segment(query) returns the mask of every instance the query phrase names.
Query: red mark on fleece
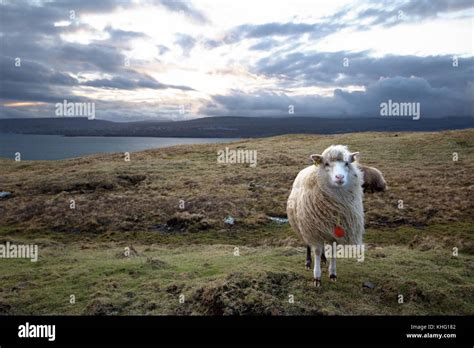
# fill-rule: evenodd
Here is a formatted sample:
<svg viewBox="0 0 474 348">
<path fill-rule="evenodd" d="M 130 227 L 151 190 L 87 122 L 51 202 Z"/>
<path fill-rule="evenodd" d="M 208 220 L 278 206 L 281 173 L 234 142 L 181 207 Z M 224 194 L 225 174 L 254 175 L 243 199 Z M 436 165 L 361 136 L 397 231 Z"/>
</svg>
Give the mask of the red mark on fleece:
<svg viewBox="0 0 474 348">
<path fill-rule="evenodd" d="M 341 227 L 336 225 L 336 227 L 334 229 L 334 233 L 336 237 L 340 238 L 344 237 L 345 233 L 344 229 Z"/>
</svg>

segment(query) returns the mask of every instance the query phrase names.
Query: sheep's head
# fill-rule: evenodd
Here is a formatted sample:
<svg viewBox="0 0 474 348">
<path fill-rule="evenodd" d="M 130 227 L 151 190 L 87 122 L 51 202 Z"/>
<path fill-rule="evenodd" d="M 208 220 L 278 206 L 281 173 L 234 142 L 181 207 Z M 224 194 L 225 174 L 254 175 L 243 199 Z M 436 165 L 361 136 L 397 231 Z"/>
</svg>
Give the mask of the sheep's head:
<svg viewBox="0 0 474 348">
<path fill-rule="evenodd" d="M 310 156 L 314 163 L 314 164 L 319 166 L 319 174 L 322 179 L 327 181 L 328 184 L 334 187 L 345 188 L 351 186 L 351 183 L 357 182 L 357 179 L 360 173 L 357 167 L 354 163 L 358 154 L 358 152 L 351 153 L 346 146 L 340 145 L 331 145 L 321 154 L 314 154 Z"/>
</svg>

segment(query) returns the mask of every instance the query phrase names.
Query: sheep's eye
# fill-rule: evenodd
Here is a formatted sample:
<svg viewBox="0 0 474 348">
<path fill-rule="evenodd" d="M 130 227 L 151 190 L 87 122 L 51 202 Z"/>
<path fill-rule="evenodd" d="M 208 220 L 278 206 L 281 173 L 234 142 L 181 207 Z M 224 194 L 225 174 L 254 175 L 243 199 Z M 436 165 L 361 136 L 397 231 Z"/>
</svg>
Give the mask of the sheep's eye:
<svg viewBox="0 0 474 348">
<path fill-rule="evenodd" d="M 345 166 L 348 166 L 350 164 L 347 162 L 345 162 Z"/>
<path fill-rule="evenodd" d="M 329 167 L 329 163 L 327 161 L 325 164 L 325 167 Z"/>
</svg>

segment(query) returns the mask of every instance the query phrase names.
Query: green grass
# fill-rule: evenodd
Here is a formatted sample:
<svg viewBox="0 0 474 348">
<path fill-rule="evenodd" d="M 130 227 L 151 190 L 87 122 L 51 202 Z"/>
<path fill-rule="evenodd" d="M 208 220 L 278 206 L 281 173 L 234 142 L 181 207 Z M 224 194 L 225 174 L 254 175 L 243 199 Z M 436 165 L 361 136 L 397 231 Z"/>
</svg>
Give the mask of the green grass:
<svg viewBox="0 0 474 348">
<path fill-rule="evenodd" d="M 397 314 L 405 315 L 442 314 L 473 314 L 474 272 L 474 255 L 461 251 L 456 258 L 449 247 L 422 250 L 410 247 L 403 238 L 414 238 L 421 232 L 403 228 L 381 237 L 380 232 L 369 231 L 367 235 L 368 247 L 364 262 L 359 263 L 355 260 L 338 260 L 338 283 L 331 283 L 325 277 L 322 289 L 313 288 L 311 271 L 304 270 L 305 249 L 300 246 L 249 246 L 224 244 L 182 243 L 178 245 L 150 244 L 134 240 L 131 244 L 126 241 L 103 242 L 99 241 L 59 243 L 40 247 L 40 258 L 36 264 L 27 260 L 3 260 L 0 294 L 0 310 L 10 314 L 161 314 L 343 314 L 360 315 Z M 442 235 L 450 228 L 438 226 L 423 232 Z M 131 246 L 138 252 L 126 258 L 123 254 L 126 246 Z M 30 243 L 35 241 L 29 238 L 13 238 L 18 243 Z M 376 288 L 370 289 L 361 287 L 366 280 L 372 282 Z M 69 303 L 70 295 L 76 296 L 76 304 Z M 295 303 L 288 303 L 289 295 L 294 295 Z M 398 303 L 398 295 L 403 295 L 405 303 Z M 239 256 L 234 255 L 235 247 L 239 247 Z M 180 294 L 184 295 L 184 303 L 179 302 Z M 375 238 L 381 242 L 372 243 Z"/>
</svg>

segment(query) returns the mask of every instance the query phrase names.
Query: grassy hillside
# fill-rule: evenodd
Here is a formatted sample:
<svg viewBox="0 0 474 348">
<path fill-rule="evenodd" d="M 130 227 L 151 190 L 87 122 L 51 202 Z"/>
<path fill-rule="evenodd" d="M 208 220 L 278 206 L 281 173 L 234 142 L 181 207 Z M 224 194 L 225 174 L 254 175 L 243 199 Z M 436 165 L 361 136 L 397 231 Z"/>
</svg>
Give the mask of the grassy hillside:
<svg viewBox="0 0 474 348">
<path fill-rule="evenodd" d="M 322 136 L 291 135 L 221 144 L 184 146 L 133 153 L 128 163 L 122 154 L 98 155 L 69 160 L 40 162 L 1 160 L 0 191 L 12 191 L 14 197 L 0 201 L 0 242 L 37 243 L 40 249 L 40 261 L 1 259 L 0 313 L 27 314 L 474 314 L 474 234 L 473 227 L 474 129 L 433 133 L 364 133 Z M 322 290 L 311 287 L 311 272 L 304 270 L 304 248 L 287 224 L 278 225 L 266 216 L 285 216 L 286 201 L 295 175 L 309 163 L 308 156 L 336 143 L 342 143 L 361 153 L 361 162 L 378 167 L 385 175 L 389 188 L 386 193 L 365 195 L 367 233 L 365 239 L 368 248 L 365 261 L 338 260 L 338 283 L 324 281 Z M 217 163 L 217 151 L 225 148 L 258 150 L 258 165 L 254 168 L 246 164 L 224 165 Z M 225 225 L 223 221 L 229 214 L 237 220 L 234 226 Z M 373 282 L 373 289 L 362 287 L 363 282 Z M 124 248 L 131 248 L 130 257 L 124 257 Z M 453 247 L 459 248 L 459 256 L 452 256 Z M 404 295 L 404 304 L 398 303 L 398 295 Z M 76 303 L 70 304 L 70 295 L 75 295 Z M 70 208 L 71 199 L 75 200 L 75 209 Z M 457 153 L 458 160 L 453 162 L 453 153 Z M 403 200 L 403 209 L 399 209 L 399 200 Z"/>
</svg>

